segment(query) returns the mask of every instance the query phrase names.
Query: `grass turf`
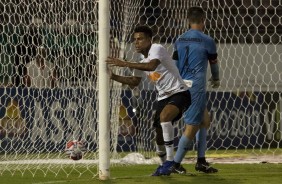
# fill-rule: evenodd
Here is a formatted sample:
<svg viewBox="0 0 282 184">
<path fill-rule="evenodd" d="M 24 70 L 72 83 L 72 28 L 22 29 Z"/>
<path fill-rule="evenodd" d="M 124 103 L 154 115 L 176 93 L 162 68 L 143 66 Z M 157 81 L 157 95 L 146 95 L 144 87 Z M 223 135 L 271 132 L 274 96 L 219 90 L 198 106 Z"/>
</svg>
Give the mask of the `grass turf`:
<svg viewBox="0 0 282 184">
<path fill-rule="evenodd" d="M 94 177 L 97 172 L 97 168 L 93 168 L 85 172 L 85 168 L 79 168 L 75 169 L 66 167 L 67 168 L 59 169 L 57 173 L 46 172 L 44 169 L 30 170 L 25 170 L 24 173 L 17 171 L 11 172 L 5 171 L 0 176 L 0 184 L 59 184 L 57 183 L 75 184 L 95 183 L 100 184 L 135 184 L 133 183 L 141 184 L 143 183 L 148 184 L 176 184 L 193 183 L 202 184 L 228 184 L 276 184 L 281 182 L 282 176 L 282 164 L 270 164 L 268 163 L 264 164 L 214 164 L 213 166 L 219 169 L 219 172 L 215 174 L 209 174 L 199 173 L 194 170 L 194 165 L 188 164 L 183 166 L 194 175 L 180 175 L 174 174 L 170 176 L 152 177 L 150 175 L 158 165 L 139 165 L 117 166 L 111 167 L 111 179 L 106 181 L 100 181 L 97 177 Z M 68 175 L 65 173 L 72 173 Z"/>
</svg>

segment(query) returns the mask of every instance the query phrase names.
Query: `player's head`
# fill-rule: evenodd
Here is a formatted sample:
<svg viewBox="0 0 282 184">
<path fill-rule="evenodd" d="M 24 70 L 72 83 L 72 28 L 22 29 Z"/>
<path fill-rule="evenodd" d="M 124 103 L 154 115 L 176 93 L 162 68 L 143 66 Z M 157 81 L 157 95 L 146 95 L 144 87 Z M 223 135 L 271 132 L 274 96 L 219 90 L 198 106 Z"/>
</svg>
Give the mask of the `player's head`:
<svg viewBox="0 0 282 184">
<path fill-rule="evenodd" d="M 204 26 L 205 18 L 206 16 L 204 10 L 200 7 L 191 7 L 190 9 L 189 7 L 188 14 L 189 23 L 192 27 L 192 25 L 200 25 Z"/>
<path fill-rule="evenodd" d="M 148 52 L 151 46 L 152 42 L 152 37 L 153 33 L 151 29 L 147 26 L 137 26 L 134 30 L 134 42 L 136 50 L 136 51 L 145 55 L 147 55 Z"/>
</svg>

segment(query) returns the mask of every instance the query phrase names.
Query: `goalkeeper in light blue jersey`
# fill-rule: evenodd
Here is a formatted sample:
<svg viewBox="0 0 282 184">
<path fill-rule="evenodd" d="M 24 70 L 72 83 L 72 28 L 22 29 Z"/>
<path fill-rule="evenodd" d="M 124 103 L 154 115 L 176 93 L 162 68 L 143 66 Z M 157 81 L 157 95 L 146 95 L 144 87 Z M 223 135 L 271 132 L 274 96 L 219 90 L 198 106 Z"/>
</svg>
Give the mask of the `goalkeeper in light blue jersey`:
<svg viewBox="0 0 282 184">
<path fill-rule="evenodd" d="M 178 149 L 172 162 L 169 161 L 165 162 L 161 171 L 161 175 L 168 175 L 178 168 L 188 150 L 191 150 L 193 146 L 193 140 L 197 132 L 198 152 L 198 157 L 195 169 L 206 173 L 211 173 L 218 172 L 218 170 L 210 166 L 205 158 L 207 129 L 210 124 L 210 118 L 206 106 L 206 95 L 207 73 L 208 63 L 210 63 L 211 72 L 212 76 L 210 80 L 212 88 L 216 88 L 219 87 L 219 68 L 217 62 L 217 54 L 215 40 L 203 33 L 205 18 L 205 13 L 201 7 L 191 7 L 188 13 L 188 17 L 191 28 L 179 37 L 175 43 L 175 50 L 172 58 L 177 61 L 177 66 L 181 76 L 189 88 L 191 95 L 191 105 L 184 115 L 185 130 L 178 144 Z"/>
</svg>

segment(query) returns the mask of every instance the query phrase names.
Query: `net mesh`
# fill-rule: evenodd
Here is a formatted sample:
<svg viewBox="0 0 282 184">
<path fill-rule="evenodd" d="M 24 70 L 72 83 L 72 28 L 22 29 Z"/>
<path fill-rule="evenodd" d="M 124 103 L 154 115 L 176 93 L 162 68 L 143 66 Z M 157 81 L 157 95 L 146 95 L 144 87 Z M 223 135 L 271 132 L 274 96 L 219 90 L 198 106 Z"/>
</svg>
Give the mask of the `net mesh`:
<svg viewBox="0 0 282 184">
<path fill-rule="evenodd" d="M 74 170 L 83 173 L 79 168 L 92 172 L 95 177 L 97 173 L 98 147 L 98 105 L 97 100 L 98 54 L 98 2 L 94 0 L 67 0 L 59 1 L 25 0 L 6 0 L 0 2 L 1 13 L 0 36 L 1 61 L 0 68 L 0 173 L 7 171 L 31 172 L 36 175 L 36 167 L 46 173 L 57 173 L 63 170 L 67 176 Z M 218 45 L 218 55 L 220 66 L 221 87 L 216 90 L 209 88 L 207 105 L 213 122 L 208 132 L 208 150 L 217 156 L 223 151 L 228 156 L 241 150 L 248 155 L 272 154 L 277 157 L 281 152 L 282 121 L 281 116 L 281 33 L 281 2 L 273 0 L 266 1 L 200 0 L 191 1 L 183 0 L 167 0 L 163 1 L 145 0 L 129 1 L 117 0 L 110 2 L 110 55 L 132 61 L 140 61 L 140 56 L 134 52 L 132 41 L 132 33 L 135 26 L 145 24 L 150 26 L 155 33 L 154 40 L 163 44 L 172 53 L 173 43 L 179 35 L 188 29 L 187 11 L 190 6 L 202 6 L 207 13 L 206 27 L 205 32 L 215 39 Z M 127 86 L 111 81 L 110 105 L 111 137 L 111 155 L 112 163 L 124 163 L 141 161 L 148 164 L 148 158 L 152 158 L 151 163 L 158 163 L 155 157 L 154 132 L 152 125 L 156 104 L 156 92 L 153 85 L 144 77 L 140 86 L 132 89 Z M 87 150 L 82 160 L 74 161 L 68 158 L 64 151 L 66 142 L 72 140 L 84 140 Z M 182 133 L 183 121 L 175 124 L 175 146 Z M 115 72 L 124 75 L 130 75 L 132 70 L 115 68 Z M 44 67 L 36 67 L 36 60 L 45 60 Z M 132 158 L 123 156 L 133 152 L 139 153 Z M 65 165 L 72 168 L 70 172 Z M 40 83 L 31 82 L 37 79 Z"/>
</svg>

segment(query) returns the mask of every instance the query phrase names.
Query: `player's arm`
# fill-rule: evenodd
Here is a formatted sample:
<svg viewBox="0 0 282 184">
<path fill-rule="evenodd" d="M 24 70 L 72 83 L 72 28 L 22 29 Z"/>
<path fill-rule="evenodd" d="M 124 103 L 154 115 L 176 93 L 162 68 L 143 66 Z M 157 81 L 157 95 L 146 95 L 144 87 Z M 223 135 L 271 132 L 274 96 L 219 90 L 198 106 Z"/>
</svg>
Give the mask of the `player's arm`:
<svg viewBox="0 0 282 184">
<path fill-rule="evenodd" d="M 213 59 L 209 59 L 210 67 L 213 80 L 219 80 L 219 67 L 217 58 Z"/>
<path fill-rule="evenodd" d="M 210 65 L 211 72 L 212 76 L 210 80 L 210 81 L 212 88 L 218 88 L 220 84 L 219 73 L 219 67 L 217 57 L 217 53 L 216 44 L 213 38 L 208 41 L 207 49 L 208 47 L 208 58 Z"/>
<path fill-rule="evenodd" d="M 158 59 L 153 59 L 151 60 L 147 63 L 143 63 L 129 62 L 115 58 L 108 57 L 106 61 L 106 63 L 112 66 L 126 67 L 134 69 L 136 69 L 144 71 L 154 71 L 160 63 L 160 60 Z"/>
<path fill-rule="evenodd" d="M 123 84 L 126 84 L 130 86 L 131 87 L 139 85 L 139 84 L 141 81 L 141 77 L 133 76 L 123 76 L 117 75 L 112 72 L 113 71 L 109 69 L 108 71 L 110 78 L 110 79 L 114 80 Z"/>
<path fill-rule="evenodd" d="M 130 86 L 136 86 L 140 83 L 141 79 L 140 77 L 130 76 L 122 76 L 114 74 L 112 74 L 111 79 L 121 83 L 126 84 Z"/>
<path fill-rule="evenodd" d="M 219 67 L 217 58 L 217 54 L 213 54 L 215 55 L 210 55 L 209 58 L 210 67 L 212 76 L 210 80 L 210 81 L 212 88 L 218 88 L 220 86 L 219 71 Z"/>
</svg>

